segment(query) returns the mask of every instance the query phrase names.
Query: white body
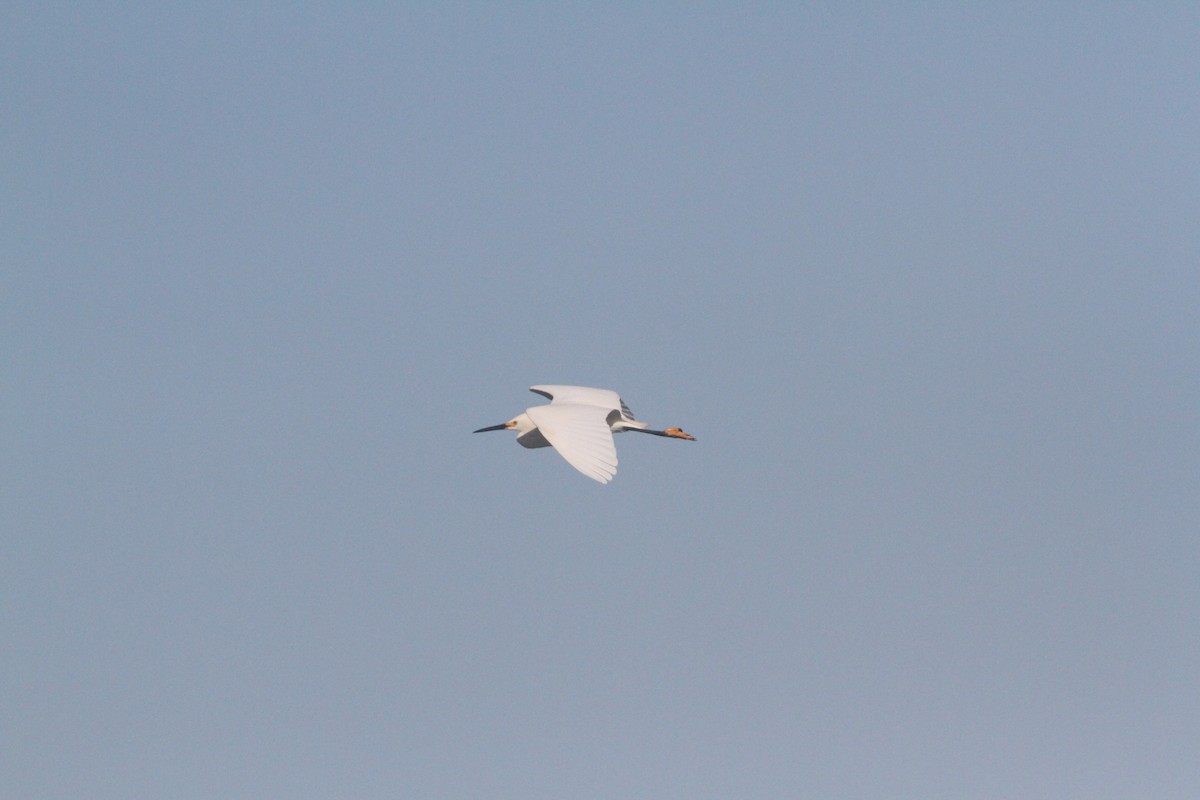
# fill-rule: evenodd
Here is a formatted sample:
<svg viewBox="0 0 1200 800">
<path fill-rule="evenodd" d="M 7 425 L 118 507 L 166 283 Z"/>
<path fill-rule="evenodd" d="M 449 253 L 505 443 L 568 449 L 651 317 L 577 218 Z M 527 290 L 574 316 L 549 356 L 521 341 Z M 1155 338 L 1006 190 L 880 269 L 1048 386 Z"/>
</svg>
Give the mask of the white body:
<svg viewBox="0 0 1200 800">
<path fill-rule="evenodd" d="M 647 424 L 636 420 L 629 408 L 614 391 L 587 387 L 559 385 L 535 385 L 530 390 L 551 399 L 550 404 L 532 407 L 509 422 L 477 431 L 508 429 L 518 432 L 517 442 L 528 448 L 553 447 L 565 460 L 582 473 L 601 483 L 607 483 L 615 476 L 618 462 L 612 433 L 632 430 L 690 440 L 690 436 L 675 428 L 659 431 L 650 430 Z"/>
</svg>

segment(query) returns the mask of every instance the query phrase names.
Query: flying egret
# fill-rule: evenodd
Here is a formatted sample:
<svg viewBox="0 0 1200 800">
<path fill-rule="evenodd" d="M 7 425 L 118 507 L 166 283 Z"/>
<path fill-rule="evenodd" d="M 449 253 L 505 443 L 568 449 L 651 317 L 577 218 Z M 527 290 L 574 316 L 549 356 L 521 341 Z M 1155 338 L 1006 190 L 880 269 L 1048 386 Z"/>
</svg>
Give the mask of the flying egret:
<svg viewBox="0 0 1200 800">
<path fill-rule="evenodd" d="M 645 423 L 636 420 L 629 408 L 616 392 L 597 388 L 559 385 L 538 385 L 530 387 L 531 391 L 550 399 L 550 404 L 532 407 L 508 422 L 479 429 L 473 432 L 513 430 L 518 433 L 517 442 L 527 448 L 554 447 L 567 462 L 587 476 L 603 484 L 609 482 L 615 475 L 618 463 L 612 434 L 628 430 L 691 441 L 695 438 L 676 427 L 654 431 Z"/>
</svg>

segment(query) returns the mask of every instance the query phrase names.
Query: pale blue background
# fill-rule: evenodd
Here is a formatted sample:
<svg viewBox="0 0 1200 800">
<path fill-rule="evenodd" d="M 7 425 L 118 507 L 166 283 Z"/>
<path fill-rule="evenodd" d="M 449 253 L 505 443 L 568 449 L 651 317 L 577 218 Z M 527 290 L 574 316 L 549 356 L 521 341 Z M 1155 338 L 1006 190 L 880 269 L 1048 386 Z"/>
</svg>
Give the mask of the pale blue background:
<svg viewBox="0 0 1200 800">
<path fill-rule="evenodd" d="M 0 13 L 3 399 L 0 795 L 10 798 L 1197 798 L 1200 789 L 1200 12 L 1194 4 L 502 4 L 7 4 Z M 613 387 L 645 421 L 685 427 L 697 444 L 622 435 L 616 482 L 596 485 L 549 451 L 524 451 L 506 434 L 471 435 L 536 403 L 535 382 Z"/>
</svg>

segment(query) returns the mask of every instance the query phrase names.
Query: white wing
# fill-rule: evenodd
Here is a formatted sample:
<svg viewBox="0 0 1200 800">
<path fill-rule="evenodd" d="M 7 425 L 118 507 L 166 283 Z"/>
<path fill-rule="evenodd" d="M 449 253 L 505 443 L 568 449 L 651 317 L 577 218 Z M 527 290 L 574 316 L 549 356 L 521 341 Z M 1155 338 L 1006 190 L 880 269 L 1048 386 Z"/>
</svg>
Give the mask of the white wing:
<svg viewBox="0 0 1200 800">
<path fill-rule="evenodd" d="M 617 456 L 611 432 L 606 420 L 607 413 L 603 407 L 562 402 L 556 398 L 555 402 L 549 405 L 528 408 L 526 412 L 542 434 L 565 460 L 585 475 L 601 483 L 608 483 L 614 476 L 617 469 Z"/>
<path fill-rule="evenodd" d="M 600 407 L 609 410 L 620 409 L 623 404 L 616 391 L 586 387 L 559 385 L 537 385 L 529 389 L 534 392 L 549 398 L 553 405 L 566 403 Z"/>
</svg>

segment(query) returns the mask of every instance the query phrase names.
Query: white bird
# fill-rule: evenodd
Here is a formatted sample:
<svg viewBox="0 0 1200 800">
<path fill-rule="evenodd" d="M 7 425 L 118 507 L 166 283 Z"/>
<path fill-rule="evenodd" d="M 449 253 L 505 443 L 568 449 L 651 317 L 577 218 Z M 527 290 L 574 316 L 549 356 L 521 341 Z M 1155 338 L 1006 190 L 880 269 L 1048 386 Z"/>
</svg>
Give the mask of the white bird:
<svg viewBox="0 0 1200 800">
<path fill-rule="evenodd" d="M 696 439 L 676 427 L 653 431 L 646 423 L 637 421 L 624 401 L 613 391 L 587 387 L 556 385 L 536 385 L 529 389 L 549 399 L 551 404 L 532 407 L 508 422 L 479 429 L 473 432 L 513 430 L 518 433 L 517 442 L 527 448 L 554 447 L 567 462 L 587 476 L 603 484 L 609 482 L 615 475 L 618 462 L 612 434 L 628 430 L 691 441 Z"/>
</svg>

